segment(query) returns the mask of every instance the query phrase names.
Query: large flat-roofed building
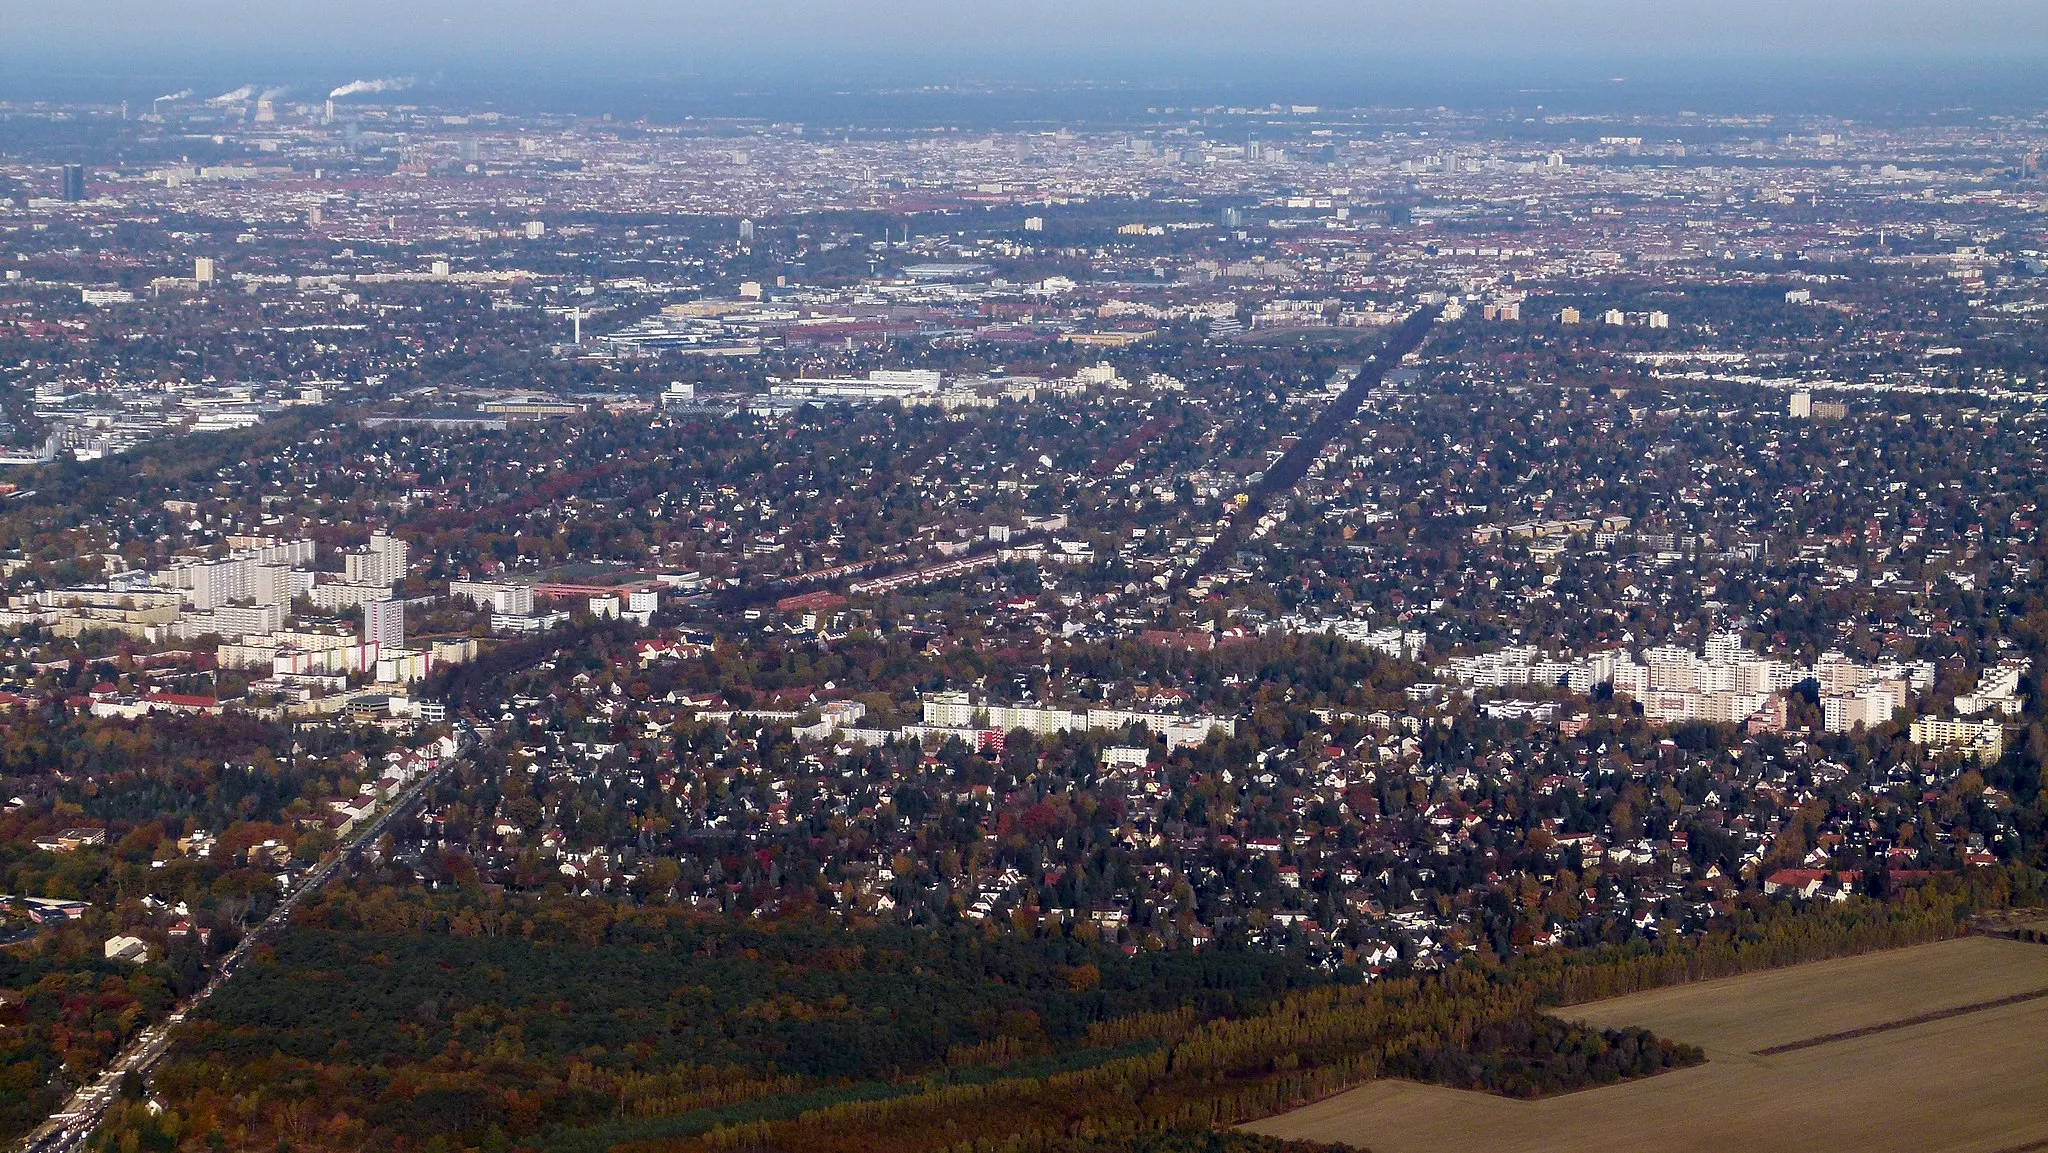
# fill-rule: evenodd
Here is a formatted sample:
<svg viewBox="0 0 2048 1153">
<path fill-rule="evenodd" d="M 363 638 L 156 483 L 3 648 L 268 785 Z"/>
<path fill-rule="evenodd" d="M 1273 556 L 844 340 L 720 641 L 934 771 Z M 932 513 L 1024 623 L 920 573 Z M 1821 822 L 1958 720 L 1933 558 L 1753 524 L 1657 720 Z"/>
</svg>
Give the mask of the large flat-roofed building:
<svg viewBox="0 0 2048 1153">
<path fill-rule="evenodd" d="M 935 399 L 943 388 L 943 375 L 935 370 L 874 370 L 864 378 L 800 378 L 789 381 L 770 381 L 770 395 L 781 399 L 855 403 L 876 403 L 891 400 L 912 403 Z"/>
</svg>

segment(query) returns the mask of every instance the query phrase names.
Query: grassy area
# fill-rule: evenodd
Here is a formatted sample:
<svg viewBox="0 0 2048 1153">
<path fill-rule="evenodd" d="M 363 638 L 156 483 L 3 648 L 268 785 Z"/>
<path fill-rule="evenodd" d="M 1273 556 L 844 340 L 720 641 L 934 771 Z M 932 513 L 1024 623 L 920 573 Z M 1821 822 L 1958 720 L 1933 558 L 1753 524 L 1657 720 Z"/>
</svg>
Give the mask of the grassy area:
<svg viewBox="0 0 2048 1153">
<path fill-rule="evenodd" d="M 1983 937 L 1967 938 L 1655 990 L 1574 1007 L 1561 1013 L 1599 1026 L 1634 1025 L 1707 1049 L 1707 1064 L 1646 1079 L 1537 1101 L 1518 1101 L 1402 1081 L 1379 1081 L 1247 1127 L 1267 1135 L 1318 1141 L 1369 1142 L 1382 1153 L 1473 1147 L 1504 1153 L 1570 1148 L 1585 1153 L 1660 1153 L 1719 1148 L 1790 1152 L 1826 1148 L 1902 1153 L 2006 1149 L 2048 1139 L 2048 1111 L 2038 1087 L 2048 1075 L 2048 1051 L 2038 1041 L 2048 1028 L 2048 999 L 2019 996 L 2048 986 L 2048 946 Z"/>
</svg>

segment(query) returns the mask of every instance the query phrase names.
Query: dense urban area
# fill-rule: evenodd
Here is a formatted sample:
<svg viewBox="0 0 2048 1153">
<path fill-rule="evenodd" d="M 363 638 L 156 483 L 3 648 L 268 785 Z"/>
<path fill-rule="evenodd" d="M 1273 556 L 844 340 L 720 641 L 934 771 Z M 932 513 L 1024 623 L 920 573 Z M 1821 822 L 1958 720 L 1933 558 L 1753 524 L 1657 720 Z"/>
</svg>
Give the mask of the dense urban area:
<svg viewBox="0 0 2048 1153">
<path fill-rule="evenodd" d="M 1296 1153 L 1313 1147 L 1226 1129 L 1382 1077 L 1530 1098 L 1698 1065 L 1696 1045 L 1551 1012 L 1599 996 L 1959 935 L 2043 895 L 2048 524 L 2048 115 L 1880 119 L 1160 105 L 1132 122 L 969 129 L 510 113 L 368 80 L 333 90 L 178 92 L 145 105 L 0 105 L 0 1136 L 38 1153 L 787 1151 Z"/>
</svg>

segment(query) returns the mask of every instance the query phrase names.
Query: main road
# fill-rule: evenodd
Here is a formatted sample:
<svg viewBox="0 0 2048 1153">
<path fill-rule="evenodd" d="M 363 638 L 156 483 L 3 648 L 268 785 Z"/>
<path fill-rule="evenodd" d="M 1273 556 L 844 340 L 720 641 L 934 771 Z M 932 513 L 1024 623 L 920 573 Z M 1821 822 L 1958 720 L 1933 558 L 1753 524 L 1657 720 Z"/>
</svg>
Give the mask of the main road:
<svg viewBox="0 0 2048 1153">
<path fill-rule="evenodd" d="M 411 809 L 459 755 L 425 773 L 384 807 L 380 813 L 324 858 L 291 889 L 265 919 L 249 930 L 242 940 L 220 960 L 208 982 L 162 1021 L 143 1030 L 113 1059 L 97 1078 L 76 1090 L 63 1107 L 28 1136 L 20 1147 L 22 1153 L 72 1153 L 92 1134 L 118 1096 L 123 1078 L 129 1073 L 144 1074 L 158 1062 L 169 1048 L 171 1032 L 233 976 L 253 949 L 282 932 L 295 908 L 339 873 L 355 849 L 374 842 L 394 820 Z"/>
<path fill-rule="evenodd" d="M 1275 497 L 1283 495 L 1305 478 L 1318 455 L 1356 416 L 1367 395 L 1410 353 L 1420 349 L 1443 310 L 1438 304 L 1419 307 L 1387 336 L 1385 345 L 1366 362 L 1347 387 L 1317 417 L 1288 450 L 1248 489 L 1246 505 L 1221 526 L 1216 538 L 1192 564 L 1178 573 L 1173 583 L 1184 588 L 1200 576 L 1221 567 L 1243 540 L 1245 524 L 1262 516 Z"/>
</svg>

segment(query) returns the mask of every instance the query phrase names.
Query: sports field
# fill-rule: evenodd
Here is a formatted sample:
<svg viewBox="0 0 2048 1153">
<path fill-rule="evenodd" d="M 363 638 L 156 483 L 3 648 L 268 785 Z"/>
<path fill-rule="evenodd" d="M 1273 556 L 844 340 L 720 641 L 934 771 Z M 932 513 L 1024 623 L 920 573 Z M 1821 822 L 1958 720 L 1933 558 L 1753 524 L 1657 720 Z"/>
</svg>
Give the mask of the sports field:
<svg viewBox="0 0 2048 1153">
<path fill-rule="evenodd" d="M 1686 1153 L 1704 1150 L 1855 1150 L 1859 1153 L 2004 1153 L 2048 1147 L 2048 946 L 1982 936 L 1666 989 L 1573 1007 L 1559 1014 L 1601 1025 L 1636 1025 L 1707 1050 L 1706 1065 L 1534 1102 L 1397 1081 L 1377 1082 L 1248 1127 L 1264 1134 L 1367 1145 L 1376 1153 L 1442 1153 L 1446 1150 Z"/>
</svg>

